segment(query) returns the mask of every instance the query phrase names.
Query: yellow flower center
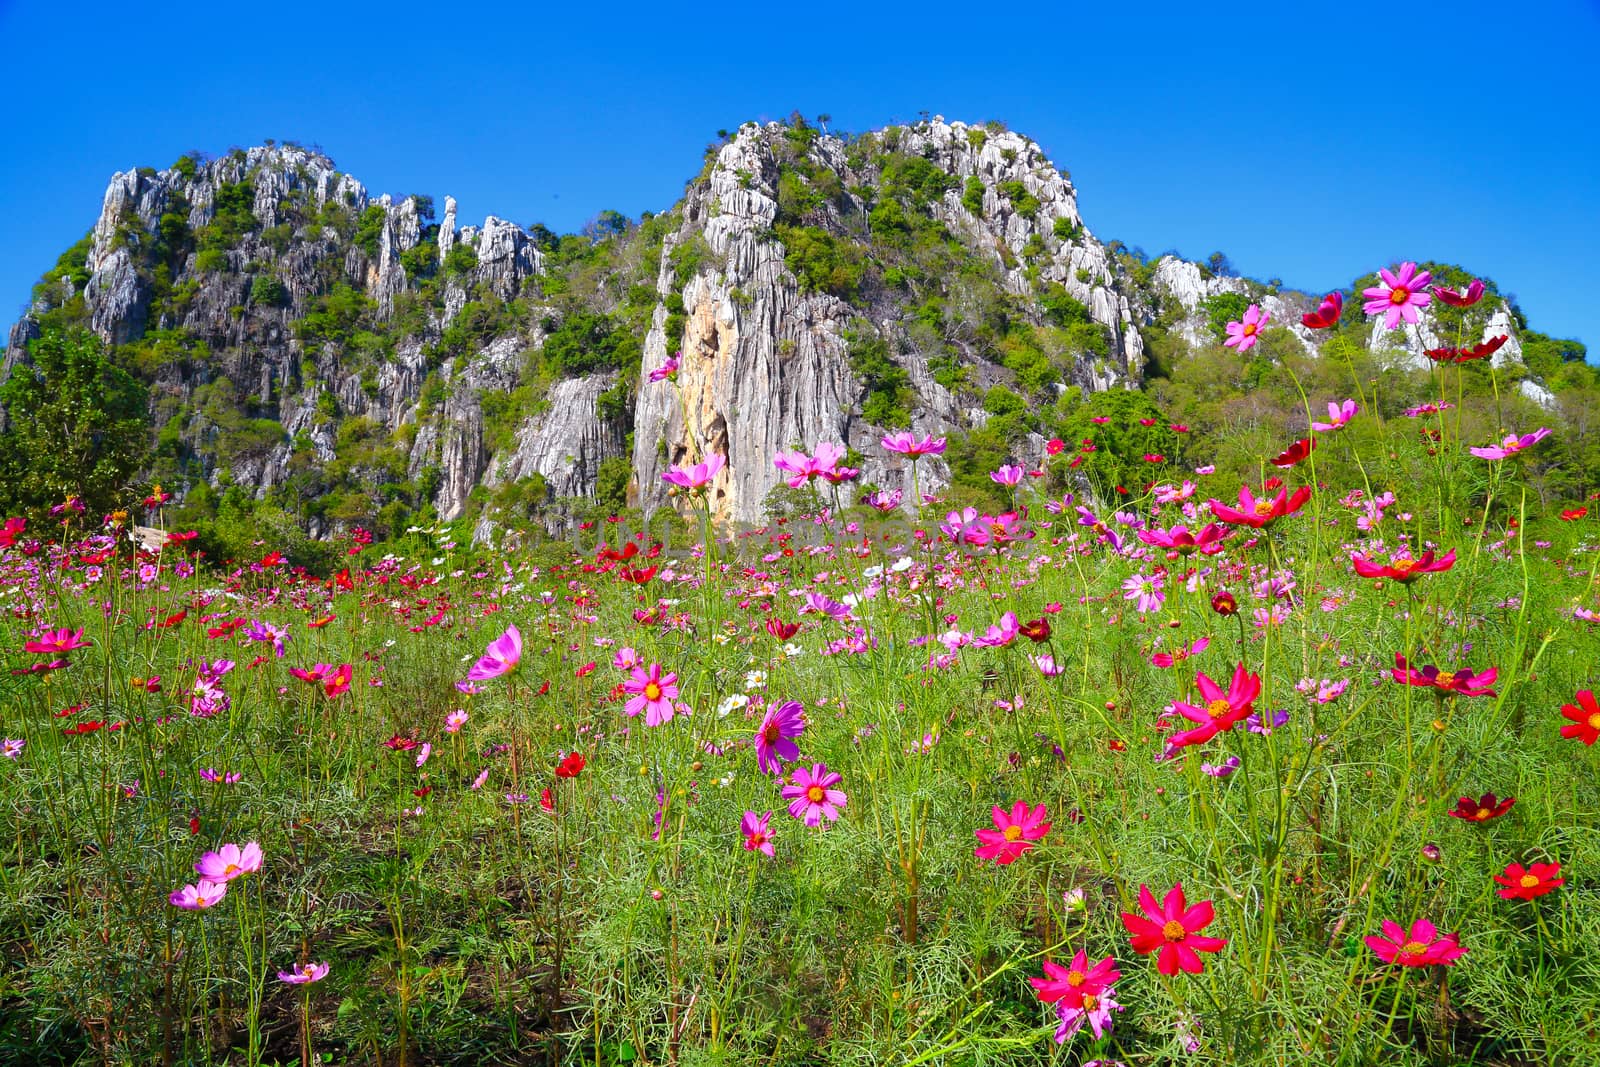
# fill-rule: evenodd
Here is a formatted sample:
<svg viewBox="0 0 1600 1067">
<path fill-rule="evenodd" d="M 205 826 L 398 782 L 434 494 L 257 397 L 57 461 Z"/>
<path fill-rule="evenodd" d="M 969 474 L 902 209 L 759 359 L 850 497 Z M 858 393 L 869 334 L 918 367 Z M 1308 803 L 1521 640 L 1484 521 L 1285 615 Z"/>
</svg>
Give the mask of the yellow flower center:
<svg viewBox="0 0 1600 1067">
<path fill-rule="evenodd" d="M 1266 500 L 1260 500 L 1256 502 L 1253 510 L 1257 517 L 1266 517 L 1272 514 L 1273 510 L 1273 505 L 1272 501 Z"/>
<path fill-rule="evenodd" d="M 644 688 L 644 694 L 649 702 L 659 701 L 662 697 L 663 691 L 660 685 L 653 681 L 646 684 Z"/>
<path fill-rule="evenodd" d="M 1163 937 L 1170 942 L 1176 942 L 1184 940 L 1188 932 L 1182 923 L 1177 920 L 1170 920 L 1164 924 L 1162 929 Z"/>
<path fill-rule="evenodd" d="M 1530 873 L 1522 876 L 1519 881 L 1519 885 L 1523 888 L 1531 888 L 1540 885 L 1540 879 L 1536 876 Z"/>
<path fill-rule="evenodd" d="M 236 863 L 231 863 L 222 869 L 222 877 L 226 878 L 235 873 L 245 869 Z"/>
<path fill-rule="evenodd" d="M 1473 815 L 1473 819 L 1480 821 L 1486 820 L 1491 816 L 1491 812 L 1489 809 L 1480 807 Z"/>
<path fill-rule="evenodd" d="M 1456 676 L 1455 672 L 1450 672 L 1440 672 L 1436 677 L 1436 684 L 1442 687 L 1448 687 L 1454 684 L 1456 680 Z"/>
<path fill-rule="evenodd" d="M 1407 559 L 1394 559 L 1391 565 L 1393 569 L 1401 575 L 1407 575 L 1417 564 L 1415 560 Z"/>
<path fill-rule="evenodd" d="M 1600 713 L 1595 714 L 1590 716 L 1588 720 L 1589 727 L 1595 729 L 1600 729 Z"/>
<path fill-rule="evenodd" d="M 1244 325 L 1242 332 L 1243 336 L 1252 336 L 1257 332 L 1258 328 L 1257 324 L 1250 323 Z"/>
<path fill-rule="evenodd" d="M 1097 1003 L 1097 997 L 1093 994 L 1086 994 L 1083 998 L 1083 1009 L 1086 1011 L 1092 1011 Z"/>
<path fill-rule="evenodd" d="M 1390 302 L 1396 305 L 1400 305 L 1404 304 L 1408 301 L 1410 294 L 1406 288 L 1402 287 L 1397 287 L 1391 290 L 1390 297 Z"/>
<path fill-rule="evenodd" d="M 1416 941 L 1409 941 L 1402 946 L 1400 951 L 1402 955 L 1415 956 L 1421 956 L 1427 952 L 1428 946 Z"/>
<path fill-rule="evenodd" d="M 1230 713 L 1233 708 L 1227 699 L 1220 698 L 1209 702 L 1206 706 L 1207 713 L 1213 718 L 1220 718 Z"/>
<path fill-rule="evenodd" d="M 1082 971 L 1074 970 L 1069 973 L 1066 980 L 1068 985 L 1075 988 L 1083 985 L 1086 981 L 1086 976 Z"/>
<path fill-rule="evenodd" d="M 807 789 L 806 794 L 807 800 L 814 804 L 821 804 L 826 798 L 826 792 L 824 788 L 819 785 L 812 785 Z"/>
<path fill-rule="evenodd" d="M 1006 840 L 1012 842 L 1019 840 L 1022 835 L 1022 828 L 1017 825 L 1012 825 L 1005 828 L 1003 835 Z"/>
</svg>

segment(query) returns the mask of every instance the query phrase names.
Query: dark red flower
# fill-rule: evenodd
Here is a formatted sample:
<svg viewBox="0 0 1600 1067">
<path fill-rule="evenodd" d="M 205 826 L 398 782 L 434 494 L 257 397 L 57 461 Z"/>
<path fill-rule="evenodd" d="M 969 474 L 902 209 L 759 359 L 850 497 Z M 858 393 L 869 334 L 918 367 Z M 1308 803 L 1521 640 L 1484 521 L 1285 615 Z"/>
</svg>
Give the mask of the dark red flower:
<svg viewBox="0 0 1600 1067">
<path fill-rule="evenodd" d="M 1216 614 L 1226 617 L 1235 615 L 1238 611 L 1238 605 L 1235 598 L 1226 591 L 1220 591 L 1212 597 L 1211 602 L 1212 609 Z"/>
<path fill-rule="evenodd" d="M 781 641 L 788 641 L 798 633 L 799 625 L 795 623 L 788 623 L 774 617 L 767 620 L 765 627 L 768 633 Z"/>
<path fill-rule="evenodd" d="M 1323 329 L 1330 328 L 1338 323 L 1342 312 L 1343 298 L 1341 292 L 1331 292 L 1324 297 L 1316 312 L 1302 314 L 1302 325 L 1312 329 Z"/>
<path fill-rule="evenodd" d="M 1282 453 L 1269 461 L 1275 466 L 1282 468 L 1293 466 L 1308 457 L 1316 446 L 1315 440 L 1311 438 L 1298 440 Z"/>
<path fill-rule="evenodd" d="M 1454 808 L 1448 812 L 1449 816 L 1468 821 L 1483 822 L 1504 815 L 1516 803 L 1513 797 L 1498 799 L 1493 792 L 1483 794 L 1477 801 L 1465 796 L 1459 798 Z"/>
<path fill-rule="evenodd" d="M 1019 628 L 1021 633 L 1035 643 L 1041 643 L 1049 639 L 1052 631 L 1048 621 L 1042 617 L 1022 624 Z"/>
<path fill-rule="evenodd" d="M 1460 293 L 1453 289 L 1436 285 L 1432 287 L 1432 292 L 1435 297 L 1447 305 L 1460 308 L 1470 306 L 1477 303 L 1485 293 L 1485 284 L 1480 280 L 1474 279 L 1467 288 L 1465 293 Z"/>
<path fill-rule="evenodd" d="M 564 778 L 568 779 L 575 778 L 580 774 L 586 765 L 586 759 L 581 753 L 574 751 L 567 754 L 559 763 L 556 768 L 555 773 L 558 778 Z"/>
<path fill-rule="evenodd" d="M 646 568 L 623 568 L 619 573 L 619 577 L 624 581 L 632 584 L 645 585 L 655 577 L 659 569 L 657 565 L 652 565 Z"/>
</svg>

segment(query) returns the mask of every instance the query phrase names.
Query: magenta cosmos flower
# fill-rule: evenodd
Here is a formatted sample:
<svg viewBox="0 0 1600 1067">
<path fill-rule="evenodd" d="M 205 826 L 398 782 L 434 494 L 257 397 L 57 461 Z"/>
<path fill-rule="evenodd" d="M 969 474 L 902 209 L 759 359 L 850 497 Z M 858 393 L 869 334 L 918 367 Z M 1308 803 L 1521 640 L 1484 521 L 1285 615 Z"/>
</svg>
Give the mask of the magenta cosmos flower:
<svg viewBox="0 0 1600 1067">
<path fill-rule="evenodd" d="M 989 474 L 992 481 L 1005 486 L 1013 487 L 1021 481 L 1024 472 L 1022 466 L 1012 465 L 1003 465 Z"/>
<path fill-rule="evenodd" d="M 1139 540 L 1149 545 L 1186 555 L 1198 550 L 1206 555 L 1214 554 L 1222 549 L 1222 542 L 1230 535 L 1226 528 L 1215 523 L 1208 523 L 1197 532 L 1191 532 L 1185 525 L 1179 524 L 1169 530 L 1155 529 L 1139 529 L 1134 532 Z"/>
<path fill-rule="evenodd" d="M 659 367 L 649 372 L 648 377 L 649 381 L 653 383 L 665 380 L 675 380 L 681 364 L 680 359 L 681 353 L 669 358 Z"/>
<path fill-rule="evenodd" d="M 1540 428 L 1532 433 L 1519 436 L 1509 434 L 1498 446 L 1480 447 L 1473 447 L 1468 450 L 1474 456 L 1493 461 L 1501 460 L 1533 446 L 1552 433 L 1548 428 Z"/>
<path fill-rule="evenodd" d="M 1383 937 L 1373 935 L 1365 938 L 1365 943 L 1385 962 L 1410 967 L 1421 967 L 1433 965 L 1451 965 L 1468 951 L 1459 945 L 1459 935 L 1452 933 L 1441 937 L 1432 923 L 1425 919 L 1417 919 L 1408 931 L 1392 920 L 1382 922 Z"/>
<path fill-rule="evenodd" d="M 704 461 L 689 467 L 675 466 L 661 475 L 663 481 L 692 492 L 702 492 L 711 481 L 726 465 L 726 458 L 720 454 L 714 454 Z"/>
<path fill-rule="evenodd" d="M 748 851 L 760 851 L 770 858 L 775 855 L 770 826 L 771 810 L 758 816 L 752 811 L 745 811 L 741 823 L 741 831 L 744 849 Z"/>
<path fill-rule="evenodd" d="M 1106 956 L 1091 966 L 1084 950 L 1079 950 L 1067 968 L 1047 960 L 1043 962 L 1046 977 L 1029 977 L 1030 982 L 1042 1003 L 1062 1003 L 1072 1006 L 1082 1006 L 1086 994 L 1097 994 L 1107 990 L 1121 977 L 1113 957 Z"/>
<path fill-rule="evenodd" d="M 1394 329 L 1402 317 L 1408 323 L 1418 323 L 1418 308 L 1427 306 L 1432 298 L 1427 288 L 1432 276 L 1428 271 L 1417 271 L 1417 263 L 1404 262 L 1397 273 L 1384 268 L 1378 271 L 1384 285 L 1364 289 L 1363 294 L 1366 298 L 1362 308 L 1367 315 L 1385 315 L 1385 329 Z"/>
<path fill-rule="evenodd" d="M 1215 952 L 1226 946 L 1227 940 L 1202 935 L 1198 932 L 1214 921 L 1214 908 L 1209 900 L 1188 907 L 1182 885 L 1178 882 L 1159 905 L 1147 886 L 1141 884 L 1138 899 L 1143 916 L 1122 912 L 1122 919 L 1130 935 L 1131 946 L 1141 954 L 1158 953 L 1157 968 L 1161 974 L 1172 976 L 1180 970 L 1190 973 L 1199 973 L 1204 969 L 1198 951 Z"/>
<path fill-rule="evenodd" d="M 675 712 L 673 701 L 679 694 L 676 672 L 663 675 L 660 664 L 651 664 L 648 670 L 636 667 L 632 670 L 630 678 L 622 683 L 624 691 L 632 695 L 625 706 L 626 715 L 635 716 L 644 711 L 646 726 L 661 725 L 671 720 Z"/>
<path fill-rule="evenodd" d="M 755 745 L 760 771 L 781 776 L 783 769 L 783 761 L 793 761 L 799 759 L 799 749 L 792 739 L 801 735 L 805 728 L 802 704 L 796 701 L 787 701 L 774 707 L 769 707 L 755 737 Z"/>
<path fill-rule="evenodd" d="M 915 458 L 924 455 L 942 455 L 946 448 L 946 438 L 935 438 L 930 434 L 919 439 L 909 431 L 901 431 L 884 436 L 880 444 L 888 451 Z"/>
<path fill-rule="evenodd" d="M 1271 319 L 1270 313 L 1263 311 L 1255 304 L 1249 304 L 1242 321 L 1229 321 L 1225 328 L 1227 335 L 1223 345 L 1230 347 L 1235 347 L 1237 351 L 1244 352 L 1256 344 L 1260 339 L 1260 332 Z"/>
<path fill-rule="evenodd" d="M 1048 814 L 1045 805 L 1041 804 L 1031 810 L 1025 801 L 1016 801 L 1009 812 L 999 806 L 993 807 L 991 815 L 996 829 L 980 828 L 974 832 L 983 843 L 973 851 L 978 859 L 992 859 L 999 865 L 1005 865 L 1014 861 L 1025 852 L 1035 847 L 1034 842 L 1044 838 L 1052 826 L 1045 820 Z"/>
<path fill-rule="evenodd" d="M 838 464 L 847 453 L 846 446 L 822 441 L 817 447 L 815 457 L 798 451 L 779 451 L 774 458 L 774 465 L 789 476 L 785 483 L 791 488 L 802 488 L 812 477 L 824 477 L 832 480 L 839 472 Z"/>
<path fill-rule="evenodd" d="M 56 655 L 91 646 L 93 642 L 84 638 L 84 629 L 71 630 L 66 628 L 52 630 L 45 630 L 38 639 L 27 641 L 23 647 L 26 653 Z"/>
<path fill-rule="evenodd" d="M 842 781 L 842 775 L 829 771 L 825 763 L 819 763 L 808 769 L 803 766 L 796 767 L 790 777 L 791 784 L 782 788 L 780 796 L 790 801 L 788 811 L 792 816 L 803 820 L 808 827 L 819 826 L 824 820 L 831 822 L 839 818 L 839 809 L 847 804 L 848 799 L 846 793 L 831 787 Z"/>
<path fill-rule="evenodd" d="M 523 649 L 523 641 L 519 629 L 511 624 L 506 631 L 487 646 L 485 655 L 476 662 L 468 673 L 468 680 L 474 682 L 498 677 L 514 670 L 519 664 Z"/>
<path fill-rule="evenodd" d="M 169 901 L 173 906 L 187 910 L 203 910 L 213 906 L 225 897 L 227 891 L 225 883 L 215 882 L 202 878 L 194 885 L 186 885 L 170 894 Z"/>
<path fill-rule="evenodd" d="M 1203 672 L 1197 672 L 1196 683 L 1205 702 L 1201 707 L 1176 700 L 1172 707 L 1186 718 L 1198 724 L 1193 728 L 1173 735 L 1169 740 L 1169 751 L 1210 741 L 1217 733 L 1231 730 L 1232 726 L 1248 718 L 1253 711 L 1253 701 L 1261 692 L 1260 676 L 1247 672 L 1244 663 L 1239 663 L 1236 668 L 1227 690 L 1223 689 Z"/>
<path fill-rule="evenodd" d="M 259 871 L 263 861 L 263 852 L 258 843 L 252 841 L 242 847 L 232 843 L 224 844 L 218 851 L 207 851 L 193 867 L 203 879 L 218 883 L 226 883 L 242 875 Z"/>
<path fill-rule="evenodd" d="M 327 963 L 314 963 L 296 964 L 290 972 L 281 971 L 277 972 L 278 979 L 285 983 L 295 985 L 309 984 L 319 981 L 328 974 L 330 968 Z"/>
</svg>

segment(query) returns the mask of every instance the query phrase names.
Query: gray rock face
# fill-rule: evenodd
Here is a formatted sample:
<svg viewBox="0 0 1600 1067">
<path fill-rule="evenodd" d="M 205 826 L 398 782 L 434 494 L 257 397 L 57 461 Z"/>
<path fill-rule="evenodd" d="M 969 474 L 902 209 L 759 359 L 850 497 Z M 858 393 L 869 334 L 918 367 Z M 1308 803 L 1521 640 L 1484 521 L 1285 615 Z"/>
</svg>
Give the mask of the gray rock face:
<svg viewBox="0 0 1600 1067">
<path fill-rule="evenodd" d="M 729 464 L 710 489 L 716 515 L 742 522 L 760 521 L 766 495 L 779 480 L 771 459 L 776 450 L 828 441 L 850 445 L 865 456 L 861 480 L 888 485 L 906 484 L 905 464 L 880 446 L 883 430 L 858 415 L 862 386 L 850 369 L 846 331 L 863 327 L 882 336 L 913 382 L 915 431 L 940 433 L 968 422 L 956 398 L 933 380 L 925 356 L 915 350 L 894 318 L 860 323 L 860 312 L 832 295 L 804 292 L 785 262 L 786 249 L 771 231 L 777 218 L 779 167 L 771 140 L 782 136 L 781 127 L 748 124 L 720 150 L 704 184 L 689 189 L 680 230 L 668 238 L 658 287 L 663 299 L 645 343 L 644 369 L 638 384 L 633 459 L 642 507 L 660 507 L 667 499 L 661 476 L 669 466 L 721 453 Z M 959 186 L 933 206 L 934 214 L 979 254 L 993 257 L 1010 292 L 1030 294 L 1033 284 L 1019 261 L 1030 242 L 1048 250 L 1036 267 L 1043 280 L 1059 282 L 1085 305 L 1113 340 L 1112 357 L 1102 363 L 1080 362 L 1072 376 L 1088 390 L 1133 386 L 1142 370 L 1143 348 L 1129 302 L 1117 289 L 1106 249 L 1082 227 L 1071 185 L 1032 142 L 1013 133 L 969 137 L 970 127 L 938 119 L 899 131 L 903 149 L 960 178 L 978 177 L 985 187 L 982 218 L 963 207 Z M 846 190 L 871 176 L 852 172 L 844 142 L 822 135 L 807 148 L 811 162 L 840 176 Z M 678 292 L 670 263 L 672 250 L 697 239 L 709 248 L 709 258 Z M 683 362 L 676 383 L 650 383 L 647 373 L 681 349 Z M 1000 193 L 998 185 L 1018 181 L 1039 203 L 1026 215 Z M 681 296 L 687 321 L 681 337 L 666 337 L 667 299 Z M 924 490 L 936 489 L 947 475 L 941 463 L 927 461 L 919 474 Z M 1057 218 L 1077 229 L 1071 240 L 1055 236 Z"/>
</svg>

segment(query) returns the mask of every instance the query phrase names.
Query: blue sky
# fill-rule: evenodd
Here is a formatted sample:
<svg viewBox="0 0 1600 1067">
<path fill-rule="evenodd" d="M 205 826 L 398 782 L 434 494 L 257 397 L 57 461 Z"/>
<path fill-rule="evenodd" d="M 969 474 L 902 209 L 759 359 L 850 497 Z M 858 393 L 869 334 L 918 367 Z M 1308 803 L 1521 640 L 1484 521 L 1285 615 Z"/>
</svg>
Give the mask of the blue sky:
<svg viewBox="0 0 1600 1067">
<path fill-rule="evenodd" d="M 749 119 L 830 113 L 834 127 L 860 131 L 928 112 L 971 121 L 998 119 L 1037 140 L 1075 180 L 1086 222 L 1100 238 L 1199 258 L 1222 249 L 1243 273 L 1320 291 L 1399 258 L 1440 258 L 1489 275 L 1518 297 L 1534 328 L 1600 345 L 1600 131 L 1592 57 L 1600 40 L 1600 2 L 1347 5 L 1140 3 L 992 5 L 786 3 L 730 6 L 388 4 L 142 5 L 1 0 L 0 211 L 7 232 L 0 261 L 0 320 L 14 319 L 36 277 L 93 224 L 109 174 L 137 165 L 165 166 L 190 148 L 216 154 L 271 137 L 318 145 L 373 191 L 456 196 L 464 223 L 489 214 L 570 231 L 601 210 L 662 210 L 676 201 L 717 131 Z"/>
</svg>

